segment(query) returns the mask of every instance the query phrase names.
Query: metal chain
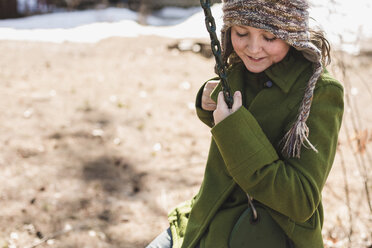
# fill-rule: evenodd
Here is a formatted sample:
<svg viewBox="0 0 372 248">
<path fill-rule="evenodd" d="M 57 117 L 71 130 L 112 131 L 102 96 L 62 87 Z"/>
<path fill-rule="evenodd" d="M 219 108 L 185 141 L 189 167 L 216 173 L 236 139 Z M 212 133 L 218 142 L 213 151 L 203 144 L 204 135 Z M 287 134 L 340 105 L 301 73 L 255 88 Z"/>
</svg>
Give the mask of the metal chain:
<svg viewBox="0 0 372 248">
<path fill-rule="evenodd" d="M 216 26 L 215 21 L 212 15 L 210 6 L 211 6 L 210 0 L 200 0 L 201 7 L 203 8 L 205 16 L 205 24 L 211 40 L 211 47 L 214 57 L 215 57 L 217 73 L 220 79 L 223 93 L 226 102 L 229 108 L 231 108 L 233 104 L 233 98 L 229 86 L 227 82 L 226 71 L 226 66 L 222 59 L 221 46 L 216 34 Z"/>
<path fill-rule="evenodd" d="M 224 96 L 226 102 L 229 108 L 231 108 L 233 104 L 233 98 L 229 86 L 227 82 L 226 71 L 226 66 L 222 59 L 221 46 L 216 34 L 216 28 L 215 21 L 212 15 L 210 6 L 211 6 L 210 0 L 200 0 L 201 7 L 203 8 L 205 16 L 205 22 L 207 30 L 210 36 L 211 42 L 211 48 L 216 61 L 216 67 L 218 76 L 220 77 L 222 89 Z M 257 211 L 253 203 L 253 199 L 247 193 L 248 203 L 252 210 L 253 219 L 255 222 L 258 218 Z"/>
</svg>

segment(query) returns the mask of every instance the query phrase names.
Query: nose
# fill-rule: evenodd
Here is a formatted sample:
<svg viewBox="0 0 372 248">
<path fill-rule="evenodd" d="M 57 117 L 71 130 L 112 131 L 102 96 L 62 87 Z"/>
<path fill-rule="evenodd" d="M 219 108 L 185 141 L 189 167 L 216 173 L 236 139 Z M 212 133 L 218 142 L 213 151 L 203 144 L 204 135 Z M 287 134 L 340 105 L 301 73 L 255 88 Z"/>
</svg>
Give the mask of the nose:
<svg viewBox="0 0 372 248">
<path fill-rule="evenodd" d="M 249 42 L 248 40 L 247 46 L 246 48 L 249 53 L 251 54 L 255 54 L 259 53 L 261 49 L 261 45 L 259 40 L 258 37 L 250 37 Z"/>
</svg>

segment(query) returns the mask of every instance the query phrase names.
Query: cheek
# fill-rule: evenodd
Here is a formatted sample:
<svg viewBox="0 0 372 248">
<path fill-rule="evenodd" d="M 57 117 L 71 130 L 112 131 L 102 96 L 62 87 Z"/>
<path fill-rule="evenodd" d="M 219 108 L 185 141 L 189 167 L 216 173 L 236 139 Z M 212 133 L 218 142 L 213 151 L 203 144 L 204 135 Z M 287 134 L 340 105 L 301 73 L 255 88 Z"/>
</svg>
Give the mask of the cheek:
<svg viewBox="0 0 372 248">
<path fill-rule="evenodd" d="M 289 44 L 288 46 L 285 42 L 284 44 L 278 44 L 271 46 L 269 51 L 272 56 L 273 62 L 276 63 L 280 61 L 285 57 L 289 50 Z"/>
<path fill-rule="evenodd" d="M 244 48 L 244 42 L 240 39 L 234 38 L 236 39 L 232 39 L 232 45 L 234 50 L 238 53 Z"/>
</svg>

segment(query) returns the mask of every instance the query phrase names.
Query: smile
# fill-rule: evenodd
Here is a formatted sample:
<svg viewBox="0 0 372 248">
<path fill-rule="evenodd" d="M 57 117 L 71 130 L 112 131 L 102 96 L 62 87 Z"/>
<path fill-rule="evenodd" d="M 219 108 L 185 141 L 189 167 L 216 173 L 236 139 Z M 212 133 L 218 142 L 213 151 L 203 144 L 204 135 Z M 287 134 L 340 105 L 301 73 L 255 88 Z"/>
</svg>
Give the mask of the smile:
<svg viewBox="0 0 372 248">
<path fill-rule="evenodd" d="M 264 59 L 265 58 L 259 58 L 248 56 L 249 59 L 255 62 L 258 62 Z"/>
</svg>

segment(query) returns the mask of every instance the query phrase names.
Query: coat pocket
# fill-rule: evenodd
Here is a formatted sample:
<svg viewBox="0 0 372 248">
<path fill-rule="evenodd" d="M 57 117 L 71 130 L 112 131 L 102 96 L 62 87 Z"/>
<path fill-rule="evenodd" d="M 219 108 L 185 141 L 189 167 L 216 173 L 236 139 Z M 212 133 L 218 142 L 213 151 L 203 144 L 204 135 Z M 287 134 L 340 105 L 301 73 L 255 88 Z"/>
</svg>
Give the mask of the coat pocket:
<svg viewBox="0 0 372 248">
<path fill-rule="evenodd" d="M 245 210 L 241 215 L 236 223 L 233 228 L 229 238 L 229 248 L 267 248 L 271 247 L 280 248 L 285 248 L 292 247 L 289 245 L 289 241 L 283 231 L 267 212 L 264 207 L 257 205 L 256 208 L 258 215 L 258 219 L 255 221 L 253 220 L 252 211 L 250 207 Z"/>
</svg>

